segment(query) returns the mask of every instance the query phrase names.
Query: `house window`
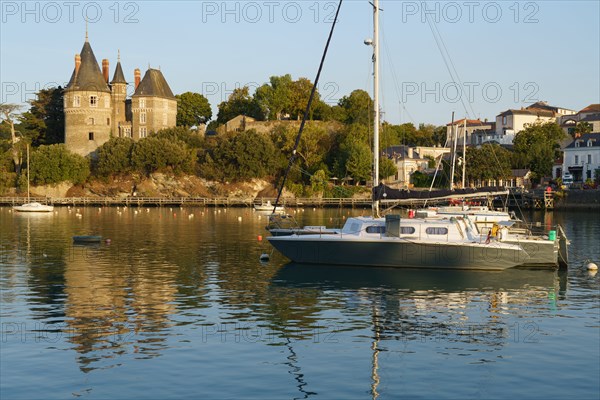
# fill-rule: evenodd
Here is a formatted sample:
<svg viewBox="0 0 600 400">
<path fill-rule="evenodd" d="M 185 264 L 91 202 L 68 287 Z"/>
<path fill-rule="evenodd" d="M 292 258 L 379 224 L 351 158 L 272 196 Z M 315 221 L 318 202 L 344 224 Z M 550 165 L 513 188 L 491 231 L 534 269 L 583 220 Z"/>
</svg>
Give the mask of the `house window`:
<svg viewBox="0 0 600 400">
<path fill-rule="evenodd" d="M 146 103 L 145 99 L 140 99 L 139 102 L 139 106 L 140 108 L 144 108 L 146 107 Z"/>
<path fill-rule="evenodd" d="M 592 178 L 591 173 L 592 171 L 591 170 L 587 170 L 586 173 L 586 177 L 587 179 L 591 179 Z"/>
<path fill-rule="evenodd" d="M 91 97 L 90 95 L 90 106 L 93 107 L 97 107 L 98 103 L 98 97 L 96 95 L 92 95 Z"/>
<path fill-rule="evenodd" d="M 429 235 L 447 235 L 448 233 L 448 229 L 444 227 L 430 227 L 426 229 L 426 233 Z"/>
<path fill-rule="evenodd" d="M 579 156 L 577 155 L 576 154 L 574 160 L 574 164 L 577 164 L 575 165 L 579 164 Z"/>
<path fill-rule="evenodd" d="M 587 142 L 587 147 L 592 147 L 593 143 L 592 139 L 589 139 Z"/>
<path fill-rule="evenodd" d="M 94 140 L 94 132 L 89 132 L 88 134 L 88 138 L 90 141 Z"/>
<path fill-rule="evenodd" d="M 76 107 L 80 107 L 81 97 L 79 95 L 75 95 L 73 99 L 73 106 Z"/>
<path fill-rule="evenodd" d="M 145 112 L 141 112 L 140 115 L 140 123 L 145 124 L 146 122 L 146 114 Z"/>
<path fill-rule="evenodd" d="M 590 164 L 592 163 L 592 156 L 593 155 L 589 154 L 587 156 L 587 163 Z"/>
<path fill-rule="evenodd" d="M 88 121 L 88 125 L 94 125 L 95 123 L 95 122 L 94 118 L 89 118 Z"/>
<path fill-rule="evenodd" d="M 502 124 L 505 125 L 507 124 L 507 117 L 505 116 L 503 116 L 502 120 Z"/>
<path fill-rule="evenodd" d="M 147 134 L 147 128 L 145 127 L 140 127 L 139 130 L 139 134 L 140 138 L 146 138 Z"/>
<path fill-rule="evenodd" d="M 578 139 L 576 142 L 575 140 L 575 147 L 578 147 L 576 148 L 580 147 L 580 143 Z"/>
</svg>

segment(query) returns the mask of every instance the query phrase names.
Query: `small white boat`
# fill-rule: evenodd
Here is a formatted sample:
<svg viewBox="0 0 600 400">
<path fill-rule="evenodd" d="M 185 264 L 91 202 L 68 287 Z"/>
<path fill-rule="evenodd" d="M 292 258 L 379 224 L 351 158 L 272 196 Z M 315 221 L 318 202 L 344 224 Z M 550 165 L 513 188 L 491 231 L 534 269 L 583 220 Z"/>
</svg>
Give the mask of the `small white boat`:
<svg viewBox="0 0 600 400">
<path fill-rule="evenodd" d="M 19 212 L 51 212 L 55 209 L 52 205 L 45 205 L 38 202 L 29 202 L 22 205 L 13 207 L 13 210 Z"/>
<path fill-rule="evenodd" d="M 286 211 L 285 210 L 284 206 L 279 206 L 279 205 L 276 207 L 272 205 L 270 201 L 269 201 L 258 204 L 254 204 L 254 207 L 255 211 L 266 212 L 282 213 Z"/>
</svg>

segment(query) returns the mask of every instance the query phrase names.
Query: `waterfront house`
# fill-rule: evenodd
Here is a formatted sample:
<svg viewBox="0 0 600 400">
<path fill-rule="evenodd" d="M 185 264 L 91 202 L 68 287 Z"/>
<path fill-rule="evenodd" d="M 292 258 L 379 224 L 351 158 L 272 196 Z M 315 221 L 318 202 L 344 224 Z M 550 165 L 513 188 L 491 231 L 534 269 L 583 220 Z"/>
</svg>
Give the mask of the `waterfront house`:
<svg viewBox="0 0 600 400">
<path fill-rule="evenodd" d="M 574 182 L 584 182 L 588 179 L 595 180 L 600 172 L 600 133 L 589 133 L 576 138 L 574 141 L 563 149 L 564 154 L 563 158 L 562 173 L 568 172 L 572 174 Z"/>
</svg>

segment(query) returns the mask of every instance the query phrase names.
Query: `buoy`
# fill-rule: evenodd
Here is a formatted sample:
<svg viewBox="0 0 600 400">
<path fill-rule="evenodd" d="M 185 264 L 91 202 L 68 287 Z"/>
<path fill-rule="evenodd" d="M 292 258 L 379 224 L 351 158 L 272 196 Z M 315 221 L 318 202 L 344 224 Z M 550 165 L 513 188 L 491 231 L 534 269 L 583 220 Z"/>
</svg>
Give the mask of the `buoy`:
<svg viewBox="0 0 600 400">
<path fill-rule="evenodd" d="M 592 271 L 597 271 L 598 269 L 598 265 L 593 262 L 588 262 L 586 265 L 587 270 Z"/>
<path fill-rule="evenodd" d="M 110 240 L 109 238 L 105 240 L 106 244 L 110 244 L 111 242 L 111 238 Z"/>
<path fill-rule="evenodd" d="M 265 253 L 264 253 L 260 255 L 259 260 L 262 261 L 269 261 L 270 257 L 269 254 Z"/>
<path fill-rule="evenodd" d="M 238 216 L 238 221 L 242 221 L 242 217 L 240 216 Z"/>
<path fill-rule="evenodd" d="M 262 235 L 258 235 L 257 239 L 259 242 L 262 241 Z"/>
</svg>

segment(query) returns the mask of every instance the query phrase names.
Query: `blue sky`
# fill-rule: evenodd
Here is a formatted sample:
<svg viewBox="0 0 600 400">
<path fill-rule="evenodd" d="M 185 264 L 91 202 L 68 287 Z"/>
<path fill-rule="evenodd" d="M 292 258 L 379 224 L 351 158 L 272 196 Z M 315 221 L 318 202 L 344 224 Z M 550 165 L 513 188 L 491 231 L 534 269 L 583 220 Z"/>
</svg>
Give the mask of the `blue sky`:
<svg viewBox="0 0 600 400">
<path fill-rule="evenodd" d="M 287 74 L 314 79 L 337 1 L 88 1 L 26 2 L 1 0 L 0 52 L 1 102 L 22 103 L 41 87 L 67 83 L 74 66 L 74 55 L 80 51 L 85 39 L 85 18 L 89 21 L 89 39 L 98 61 L 108 57 L 113 74 L 119 49 L 127 81 L 132 82 L 134 68 L 160 67 L 175 94 L 191 91 L 203 93 L 209 100 L 216 116 L 216 107 L 237 87 L 247 85 L 253 88 L 267 81 L 270 76 Z M 600 103 L 600 1 L 391 1 L 381 0 L 382 16 L 382 103 L 385 119 L 393 123 L 405 122 L 443 124 L 448 123 L 454 110 L 458 119 L 464 116 L 494 119 L 497 114 L 509 108 L 519 108 L 541 99 L 558 106 L 578 110 L 592 103 Z M 372 36 L 372 8 L 366 0 L 346 0 L 343 4 L 319 87 L 323 99 L 332 104 L 355 89 L 371 90 L 371 49 L 363 44 L 364 39 Z M 455 82 L 449 73 L 428 21 L 432 21 L 443 42 L 462 84 Z M 464 88 L 465 108 L 458 95 L 457 86 Z"/>
</svg>

